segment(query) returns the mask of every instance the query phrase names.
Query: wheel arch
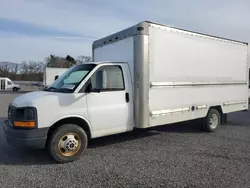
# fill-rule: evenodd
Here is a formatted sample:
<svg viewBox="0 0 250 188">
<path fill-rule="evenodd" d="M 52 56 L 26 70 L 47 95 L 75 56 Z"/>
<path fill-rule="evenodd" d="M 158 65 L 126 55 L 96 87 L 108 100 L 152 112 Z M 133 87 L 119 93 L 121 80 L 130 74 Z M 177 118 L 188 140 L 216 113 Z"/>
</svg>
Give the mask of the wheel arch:
<svg viewBox="0 0 250 188">
<path fill-rule="evenodd" d="M 224 113 L 222 108 L 221 105 L 217 105 L 215 106 L 211 106 L 208 108 L 207 115 L 211 109 L 216 109 L 221 115 L 221 117 Z"/>
<path fill-rule="evenodd" d="M 88 121 L 84 118 L 77 116 L 67 116 L 69 117 L 64 117 L 54 122 L 50 127 L 47 134 L 47 138 L 51 138 L 50 137 L 54 130 L 55 130 L 64 124 L 75 124 L 83 128 L 86 133 L 88 137 L 88 139 L 91 139 L 92 137 L 92 130 L 90 125 Z M 46 147 L 48 143 L 46 141 Z"/>
<path fill-rule="evenodd" d="M 210 110 L 210 109 L 214 109 L 218 111 L 220 113 L 221 121 L 222 124 L 226 124 L 227 122 L 227 113 L 224 112 L 222 106 L 220 105 L 216 105 L 214 106 L 210 106 L 208 109 L 206 116 L 207 116 Z"/>
</svg>

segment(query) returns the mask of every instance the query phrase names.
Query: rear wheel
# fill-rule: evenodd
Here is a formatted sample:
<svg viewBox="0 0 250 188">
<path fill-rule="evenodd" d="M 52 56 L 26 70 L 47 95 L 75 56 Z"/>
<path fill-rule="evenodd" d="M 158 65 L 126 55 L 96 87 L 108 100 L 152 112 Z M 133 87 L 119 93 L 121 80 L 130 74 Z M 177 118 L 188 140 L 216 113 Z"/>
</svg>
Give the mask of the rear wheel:
<svg viewBox="0 0 250 188">
<path fill-rule="evenodd" d="M 54 160 L 60 163 L 65 163 L 74 161 L 78 159 L 79 159 L 82 154 L 86 149 L 87 148 L 88 140 L 86 132 L 80 127 L 78 125 L 70 124 L 65 124 L 56 129 L 48 139 L 48 147 L 49 153 Z"/>
<path fill-rule="evenodd" d="M 218 127 L 221 123 L 221 116 L 220 112 L 216 109 L 210 109 L 208 112 L 207 116 L 208 117 L 204 118 L 203 126 L 203 130 L 207 131 L 208 132 L 214 132 Z"/>
</svg>

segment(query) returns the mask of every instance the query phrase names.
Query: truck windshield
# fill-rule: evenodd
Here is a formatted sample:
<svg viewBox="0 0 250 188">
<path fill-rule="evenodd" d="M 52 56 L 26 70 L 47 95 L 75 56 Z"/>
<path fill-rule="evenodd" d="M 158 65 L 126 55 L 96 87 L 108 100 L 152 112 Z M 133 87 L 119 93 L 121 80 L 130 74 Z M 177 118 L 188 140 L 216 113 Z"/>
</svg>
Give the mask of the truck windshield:
<svg viewBox="0 0 250 188">
<path fill-rule="evenodd" d="M 45 91 L 58 92 L 72 93 L 78 86 L 81 82 L 91 71 L 96 65 L 94 64 L 80 64 L 82 65 L 77 65 L 73 67 L 70 68 L 65 72 L 56 80 L 47 88 L 43 90 Z"/>
</svg>

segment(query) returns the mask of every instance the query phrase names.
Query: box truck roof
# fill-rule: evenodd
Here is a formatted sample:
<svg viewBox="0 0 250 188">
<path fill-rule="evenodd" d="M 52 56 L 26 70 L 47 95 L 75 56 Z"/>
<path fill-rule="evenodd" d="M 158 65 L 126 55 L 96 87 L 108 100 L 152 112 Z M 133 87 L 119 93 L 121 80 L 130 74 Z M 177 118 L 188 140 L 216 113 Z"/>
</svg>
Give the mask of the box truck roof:
<svg viewBox="0 0 250 188">
<path fill-rule="evenodd" d="M 126 38 L 137 35 L 149 35 L 149 27 L 155 27 L 162 28 L 165 30 L 173 31 L 194 35 L 201 37 L 208 38 L 215 40 L 220 40 L 225 42 L 240 43 L 238 44 L 249 45 L 247 44 L 249 43 L 236 40 L 220 37 L 202 33 L 197 32 L 175 27 L 173 26 L 165 25 L 154 22 L 148 21 L 143 21 L 133 26 L 123 30 L 110 35 L 106 37 L 100 39 L 93 42 L 92 47 L 93 50 L 97 48 Z"/>
</svg>

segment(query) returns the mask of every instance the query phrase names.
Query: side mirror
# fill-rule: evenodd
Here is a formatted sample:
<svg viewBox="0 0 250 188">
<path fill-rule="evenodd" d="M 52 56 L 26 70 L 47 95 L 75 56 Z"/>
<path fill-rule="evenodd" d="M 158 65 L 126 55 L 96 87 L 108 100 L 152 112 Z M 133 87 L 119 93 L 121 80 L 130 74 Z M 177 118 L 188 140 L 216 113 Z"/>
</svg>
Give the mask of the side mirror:
<svg viewBox="0 0 250 188">
<path fill-rule="evenodd" d="M 98 89 L 92 87 L 92 83 L 90 82 L 87 86 L 85 90 L 86 93 L 92 93 L 90 92 L 100 93 L 100 91 L 102 90 Z"/>
<path fill-rule="evenodd" d="M 87 88 L 86 86 L 85 92 L 88 93 L 92 92 L 92 83 L 90 83 L 92 82 L 88 83 Z"/>
<path fill-rule="evenodd" d="M 54 79 L 55 80 L 57 80 L 59 76 L 57 74 Z"/>
</svg>

